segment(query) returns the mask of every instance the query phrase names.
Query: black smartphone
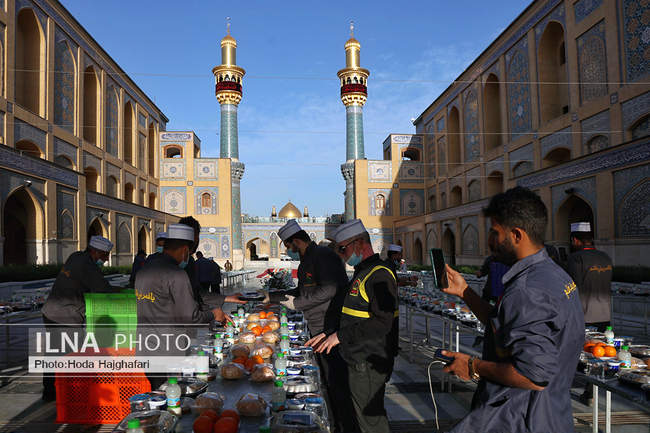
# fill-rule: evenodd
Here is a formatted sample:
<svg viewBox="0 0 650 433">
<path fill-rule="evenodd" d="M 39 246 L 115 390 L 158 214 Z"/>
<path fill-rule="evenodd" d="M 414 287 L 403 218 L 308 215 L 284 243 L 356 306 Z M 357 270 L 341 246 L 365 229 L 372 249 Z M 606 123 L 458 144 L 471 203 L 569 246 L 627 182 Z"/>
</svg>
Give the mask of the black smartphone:
<svg viewBox="0 0 650 433">
<path fill-rule="evenodd" d="M 437 288 L 440 289 L 449 287 L 447 276 L 444 257 L 442 249 L 434 248 L 430 250 L 431 261 L 433 266 L 433 272 Z"/>
<path fill-rule="evenodd" d="M 437 349 L 434 354 L 434 359 L 440 361 L 445 362 L 447 365 L 452 363 L 455 359 L 454 357 L 450 357 L 442 354 L 443 349 Z"/>
</svg>

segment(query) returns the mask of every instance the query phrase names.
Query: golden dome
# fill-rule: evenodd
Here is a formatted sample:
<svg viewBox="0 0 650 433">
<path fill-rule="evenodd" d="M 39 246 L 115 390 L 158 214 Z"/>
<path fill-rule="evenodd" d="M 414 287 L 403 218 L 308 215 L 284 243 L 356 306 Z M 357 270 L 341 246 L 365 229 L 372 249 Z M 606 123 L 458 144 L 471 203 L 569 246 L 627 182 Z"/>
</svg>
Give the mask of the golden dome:
<svg viewBox="0 0 650 433">
<path fill-rule="evenodd" d="M 351 37 L 345 44 L 345 49 L 347 49 L 353 47 L 359 48 L 361 47 L 360 42 L 353 37 Z"/>
<path fill-rule="evenodd" d="M 221 40 L 221 46 L 223 46 L 227 44 L 233 44 L 236 48 L 237 46 L 236 40 L 232 37 L 232 36 L 228 34 Z"/>
<path fill-rule="evenodd" d="M 289 218 L 287 219 L 296 218 L 302 218 L 302 214 L 300 212 L 298 208 L 289 201 L 284 207 L 282 207 L 278 214 L 279 219 L 280 218 Z"/>
</svg>

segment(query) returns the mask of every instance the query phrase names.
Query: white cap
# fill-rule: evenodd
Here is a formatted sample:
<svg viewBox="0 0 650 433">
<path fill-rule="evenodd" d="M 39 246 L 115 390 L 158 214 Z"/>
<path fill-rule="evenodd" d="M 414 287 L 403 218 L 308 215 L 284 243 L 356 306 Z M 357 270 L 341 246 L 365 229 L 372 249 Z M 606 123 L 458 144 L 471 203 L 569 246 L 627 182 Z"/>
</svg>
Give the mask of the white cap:
<svg viewBox="0 0 650 433">
<path fill-rule="evenodd" d="M 110 252 L 113 247 L 113 243 L 108 239 L 104 237 L 95 235 L 96 236 L 92 236 L 89 242 L 89 246 L 100 251 L 106 252 Z"/>
<path fill-rule="evenodd" d="M 157 235 L 156 240 L 163 239 L 167 239 L 168 237 L 168 236 L 167 232 L 163 231 L 164 232 L 159 232 Z"/>
<path fill-rule="evenodd" d="M 289 219 L 285 225 L 278 230 L 278 235 L 283 242 L 300 231 L 303 230 L 296 221 L 295 219 Z"/>
<path fill-rule="evenodd" d="M 572 233 L 573 232 L 591 232 L 591 227 L 589 222 L 580 222 L 576 223 L 572 223 L 570 227 Z"/>
<path fill-rule="evenodd" d="M 391 243 L 388 247 L 388 251 L 391 252 L 402 252 L 402 247 L 398 245 L 392 244 Z"/>
<path fill-rule="evenodd" d="M 172 224 L 168 226 L 167 237 L 169 239 L 185 240 L 189 241 L 194 242 L 194 229 L 188 225 L 180 224 Z"/>
<path fill-rule="evenodd" d="M 367 232 L 361 220 L 359 219 L 355 219 L 340 226 L 336 232 L 334 236 L 336 243 L 340 243 L 344 241 L 363 234 L 367 233 Z"/>
</svg>

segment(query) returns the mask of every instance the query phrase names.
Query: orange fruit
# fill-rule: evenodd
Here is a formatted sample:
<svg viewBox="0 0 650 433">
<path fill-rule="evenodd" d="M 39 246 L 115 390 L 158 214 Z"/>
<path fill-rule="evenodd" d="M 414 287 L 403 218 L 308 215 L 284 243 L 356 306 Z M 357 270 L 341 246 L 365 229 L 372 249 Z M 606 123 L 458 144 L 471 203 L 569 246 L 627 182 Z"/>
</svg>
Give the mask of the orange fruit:
<svg viewBox="0 0 650 433">
<path fill-rule="evenodd" d="M 267 312 L 265 311 L 261 311 L 259 314 L 260 319 L 266 319 L 267 317 Z"/>
<path fill-rule="evenodd" d="M 215 411 L 211 409 L 205 409 L 207 410 L 203 410 L 200 414 L 201 417 L 208 417 L 212 419 L 214 423 L 215 421 L 219 419 L 219 416 L 216 411 Z"/>
<path fill-rule="evenodd" d="M 255 327 L 250 330 L 257 336 L 260 336 L 262 333 L 262 327 L 258 326 Z"/>
<path fill-rule="evenodd" d="M 245 365 L 247 358 L 242 357 L 238 357 L 233 359 L 233 362 L 236 363 L 243 365 Z"/>
<path fill-rule="evenodd" d="M 267 325 L 262 328 L 262 333 L 264 334 L 268 332 L 271 332 L 272 330 L 270 326 Z"/>
<path fill-rule="evenodd" d="M 247 359 L 244 364 L 245 368 L 249 371 L 251 371 L 253 368 L 256 362 L 251 359 Z"/>
<path fill-rule="evenodd" d="M 585 343 L 583 347 L 583 351 L 590 353 L 592 352 L 592 350 L 595 346 L 595 344 L 593 343 Z"/>
<path fill-rule="evenodd" d="M 228 410 L 224 410 L 221 415 L 223 417 L 228 417 L 236 419 L 239 424 L 240 418 L 240 417 L 237 411 L 230 409 L 226 409 Z"/>
<path fill-rule="evenodd" d="M 238 421 L 234 418 L 226 417 L 222 417 L 214 424 L 213 433 L 237 433 L 238 429 Z"/>
<path fill-rule="evenodd" d="M 594 356 L 599 357 L 603 357 L 605 354 L 605 348 L 601 346 L 597 346 L 595 347 L 594 347 L 592 352 Z"/>
<path fill-rule="evenodd" d="M 213 431 L 214 420 L 208 416 L 200 416 L 193 422 L 193 429 L 194 433 L 212 433 Z"/>
<path fill-rule="evenodd" d="M 274 312 L 268 312 L 266 316 L 267 319 L 270 319 L 274 317 L 275 316 Z"/>
<path fill-rule="evenodd" d="M 259 355 L 255 355 L 251 358 L 255 363 L 256 364 L 263 364 L 265 362 L 263 358 Z"/>
<path fill-rule="evenodd" d="M 615 357 L 617 356 L 617 352 L 615 347 L 610 345 L 609 345 L 605 347 L 605 356 L 610 357 Z"/>
</svg>

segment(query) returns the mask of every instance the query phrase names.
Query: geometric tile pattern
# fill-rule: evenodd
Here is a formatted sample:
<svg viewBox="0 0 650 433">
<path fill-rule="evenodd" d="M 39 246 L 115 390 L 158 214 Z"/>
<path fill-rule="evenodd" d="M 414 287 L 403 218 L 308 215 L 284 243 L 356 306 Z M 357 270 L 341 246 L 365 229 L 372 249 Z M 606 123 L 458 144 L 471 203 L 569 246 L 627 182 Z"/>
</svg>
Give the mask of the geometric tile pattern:
<svg viewBox="0 0 650 433">
<path fill-rule="evenodd" d="M 529 78 L 529 67 L 527 38 L 524 37 L 521 42 L 511 49 L 506 56 L 507 70 L 507 79 L 508 83 L 507 87 L 509 118 L 511 138 L 514 139 L 523 134 L 531 130 L 532 124 Z"/>
<path fill-rule="evenodd" d="M 574 4 L 574 8 L 575 22 L 577 23 L 581 21 L 586 18 L 589 14 L 601 6 L 603 0 L 579 0 Z"/>
<path fill-rule="evenodd" d="M 551 193 L 552 215 L 556 215 L 560 207 L 566 200 L 570 196 L 566 193 L 566 189 L 573 188 L 576 194 L 590 205 L 594 213 L 594 218 L 597 219 L 595 213 L 597 208 L 596 177 L 589 177 L 587 178 L 565 183 L 555 185 L 551 187 Z"/>
<path fill-rule="evenodd" d="M 623 6 L 624 49 L 626 56 L 626 61 L 627 81 L 632 82 L 644 77 L 650 70 L 650 2 L 646 1 L 632 0 L 622 0 Z"/>
<path fill-rule="evenodd" d="M 364 146 L 363 123 L 363 118 L 362 107 L 352 105 L 346 107 L 346 152 L 347 160 L 360 159 L 364 159 Z"/>
<path fill-rule="evenodd" d="M 531 143 L 517 149 L 517 150 L 510 152 L 509 157 L 510 169 L 513 177 L 518 177 L 533 171 L 534 167 L 533 162 L 533 150 L 532 143 Z"/>
<path fill-rule="evenodd" d="M 392 216 L 392 189 L 368 189 L 369 216 Z"/>
<path fill-rule="evenodd" d="M 186 161 L 183 159 L 173 158 L 163 159 L 161 166 L 161 179 L 185 179 L 185 167 Z"/>
<path fill-rule="evenodd" d="M 646 136 L 650 134 L 650 116 L 646 116 L 643 120 L 639 122 L 633 127 L 631 131 L 632 139 L 637 139 Z"/>
<path fill-rule="evenodd" d="M 626 130 L 633 126 L 635 123 L 650 112 L 650 91 L 636 97 L 621 103 L 621 107 L 623 120 L 623 125 Z"/>
<path fill-rule="evenodd" d="M 610 118 L 609 110 L 606 110 L 581 121 L 583 152 L 588 153 L 602 149 L 592 149 L 587 151 L 585 144 L 597 136 L 601 136 L 605 139 L 605 143 L 609 142 Z M 598 139 L 599 145 L 603 143 L 602 139 Z"/>
<path fill-rule="evenodd" d="M 75 227 L 76 191 L 60 187 L 62 186 L 57 185 L 57 208 L 58 238 L 63 239 L 75 239 Z"/>
<path fill-rule="evenodd" d="M 650 202 L 647 198 L 650 193 L 650 164 L 634 167 L 614 172 L 614 205 L 617 210 L 616 215 L 616 229 L 618 237 L 648 237 L 650 234 Z"/>
<path fill-rule="evenodd" d="M 368 163 L 368 178 L 369 182 L 392 182 L 392 161 L 374 160 L 369 160 Z"/>
<path fill-rule="evenodd" d="M 107 87 L 106 96 L 106 142 L 106 151 L 114 156 L 118 156 L 118 110 L 119 104 L 118 95 L 114 87 L 111 85 Z"/>
<path fill-rule="evenodd" d="M 31 173 L 36 176 L 74 187 L 78 187 L 78 177 L 74 172 L 62 168 L 50 162 L 41 159 L 24 157 L 17 151 L 4 145 L 0 145 L 0 166 L 7 168 Z"/>
<path fill-rule="evenodd" d="M 420 183 L 424 181 L 423 165 L 421 162 L 409 161 L 403 161 L 399 167 L 399 171 L 398 176 L 399 180 L 404 182 L 411 183 Z"/>
<path fill-rule="evenodd" d="M 608 90 L 607 85 L 607 64 L 605 30 L 605 22 L 601 21 L 577 39 L 579 71 L 580 89 L 580 98 L 582 103 L 607 95 Z"/>
<path fill-rule="evenodd" d="M 200 158 L 202 159 L 194 159 L 194 175 L 195 179 L 199 180 L 217 180 L 217 159 Z"/>
<path fill-rule="evenodd" d="M 441 137 L 443 138 L 438 139 L 437 145 L 439 154 L 438 169 L 438 176 L 447 176 L 446 151 L 446 142 L 445 137 Z"/>
<path fill-rule="evenodd" d="M 477 255 L 479 251 L 478 229 L 477 231 L 478 223 L 478 216 L 461 217 L 462 235 L 462 239 L 461 243 L 462 249 L 462 254 L 467 255 Z"/>
<path fill-rule="evenodd" d="M 550 151 L 560 147 L 567 149 L 571 152 L 572 144 L 571 127 L 567 127 L 550 135 L 545 136 L 540 140 L 541 148 L 541 152 L 542 158 L 546 157 Z"/>
<path fill-rule="evenodd" d="M 213 214 L 214 215 L 218 214 L 218 187 L 201 187 L 199 188 L 194 188 L 195 209 L 195 213 L 201 215 Z"/>
<path fill-rule="evenodd" d="M 410 189 L 405 190 L 403 188 L 400 192 L 400 216 L 416 216 L 424 214 L 424 191 L 420 189 L 416 190 Z"/>
<path fill-rule="evenodd" d="M 15 117 L 14 122 L 14 141 L 18 142 L 22 140 L 26 140 L 30 141 L 38 146 L 42 153 L 45 153 L 46 147 L 46 139 L 47 133 Z"/>
<path fill-rule="evenodd" d="M 565 22 L 565 9 L 564 4 L 561 4 L 536 25 L 535 30 L 536 43 L 539 47 L 539 41 L 547 25 L 551 20 L 562 24 L 563 29 L 567 28 L 566 27 Z"/>
<path fill-rule="evenodd" d="M 186 187 L 161 187 L 162 201 L 163 206 L 162 208 L 163 212 L 174 214 L 186 214 Z"/>
<path fill-rule="evenodd" d="M 479 132 L 478 113 L 478 100 L 475 92 L 470 89 L 465 98 L 464 107 L 464 135 L 465 161 L 468 162 L 476 160 L 480 154 Z"/>
<path fill-rule="evenodd" d="M 54 152 L 55 156 L 64 156 L 68 158 L 72 161 L 75 166 L 77 165 L 77 148 L 74 146 L 54 136 Z"/>
<path fill-rule="evenodd" d="M 75 92 L 75 63 L 74 58 L 67 41 L 63 40 L 55 44 L 54 63 L 54 124 L 59 126 L 71 132 L 74 132 Z"/>
<path fill-rule="evenodd" d="M 238 158 L 238 138 L 237 105 L 231 104 L 221 104 L 220 110 L 221 112 L 220 135 L 220 158 Z"/>
</svg>

